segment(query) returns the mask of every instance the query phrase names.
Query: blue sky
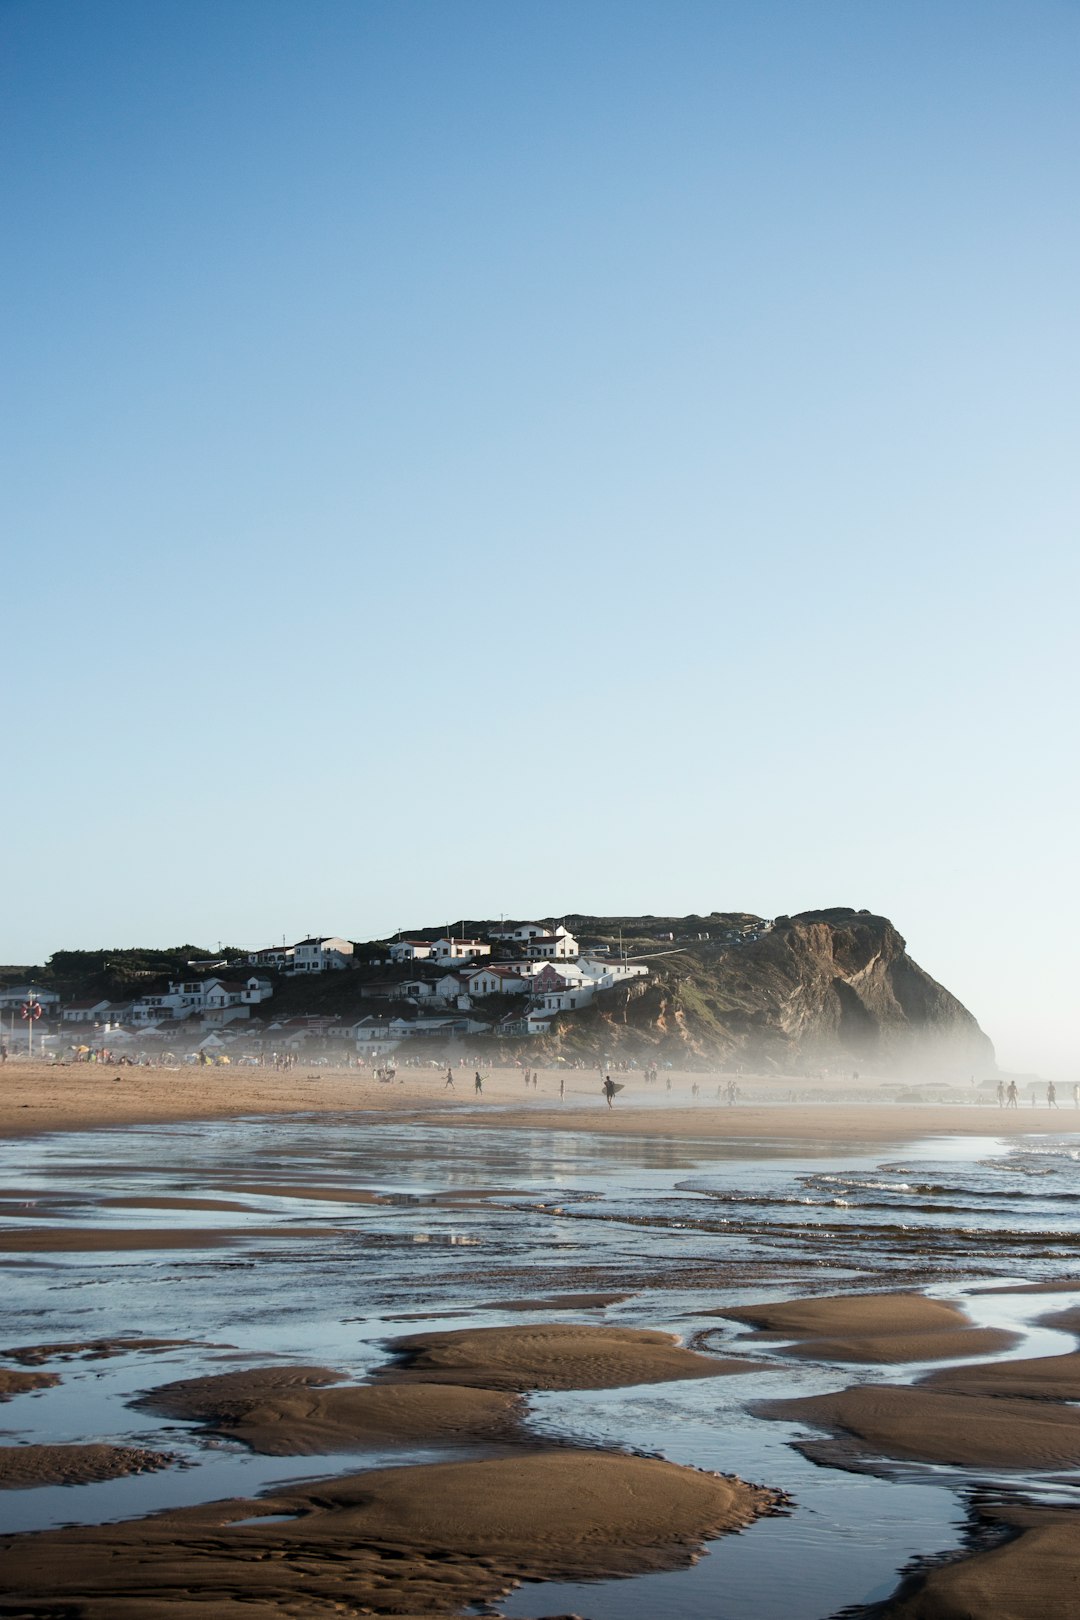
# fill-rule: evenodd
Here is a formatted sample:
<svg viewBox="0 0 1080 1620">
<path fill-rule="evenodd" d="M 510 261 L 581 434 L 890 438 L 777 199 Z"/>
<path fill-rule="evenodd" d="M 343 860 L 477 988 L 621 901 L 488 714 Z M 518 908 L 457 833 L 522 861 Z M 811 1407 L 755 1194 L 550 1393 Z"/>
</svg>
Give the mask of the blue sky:
<svg viewBox="0 0 1080 1620">
<path fill-rule="evenodd" d="M 891 914 L 919 960 L 970 1004 L 1010 1062 L 1072 1073 L 1077 530 L 1080 11 L 1072 4 L 639 0 L 396 0 L 392 3 L 8 0 L 0 10 L 2 64 L 3 626 L 0 667 L 8 716 L 1 958 L 26 962 L 68 945 L 267 939 L 319 928 L 359 936 L 459 915 L 867 906 Z"/>
</svg>

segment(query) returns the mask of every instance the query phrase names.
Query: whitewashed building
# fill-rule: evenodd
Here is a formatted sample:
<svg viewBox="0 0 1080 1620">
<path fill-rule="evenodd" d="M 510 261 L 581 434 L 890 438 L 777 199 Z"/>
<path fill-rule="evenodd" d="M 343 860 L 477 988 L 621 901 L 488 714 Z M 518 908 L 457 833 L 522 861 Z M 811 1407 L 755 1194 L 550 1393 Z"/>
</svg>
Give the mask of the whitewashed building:
<svg viewBox="0 0 1080 1620">
<path fill-rule="evenodd" d="M 64 1023 L 77 1024 L 93 1024 L 105 1022 L 112 1004 L 110 1000 L 103 998 L 70 1002 L 62 1008 L 61 1018 Z"/>
<path fill-rule="evenodd" d="M 490 931 L 490 938 L 520 944 L 526 944 L 533 939 L 551 937 L 552 930 L 541 924 L 532 922 L 506 923 Z"/>
<path fill-rule="evenodd" d="M 473 961 L 491 955 L 491 945 L 476 939 L 453 938 L 445 937 L 435 941 L 433 947 L 433 958 L 439 964 Z"/>
<path fill-rule="evenodd" d="M 535 937 L 526 944 L 527 955 L 534 960 L 559 960 L 576 959 L 579 953 L 578 941 L 561 925 L 552 933 Z"/>
<path fill-rule="evenodd" d="M 391 943 L 388 948 L 388 954 L 391 960 L 397 963 L 413 961 L 426 960 L 432 957 L 434 950 L 434 946 L 432 942 L 424 940 L 405 939 Z"/>
<path fill-rule="evenodd" d="M 247 960 L 250 965 L 274 969 L 280 972 L 289 972 L 295 947 L 283 945 L 269 947 L 249 953 Z"/>
<path fill-rule="evenodd" d="M 510 966 L 503 964 L 486 964 L 475 968 L 465 970 L 463 976 L 470 994 L 480 996 L 499 994 L 521 994 L 530 990 L 530 979 L 522 974 L 518 966 Z"/>
<path fill-rule="evenodd" d="M 345 969 L 351 965 L 350 960 L 354 953 L 352 942 L 338 936 L 321 936 L 303 940 L 294 944 L 291 968 L 287 970 L 295 974 L 306 974 Z"/>
</svg>

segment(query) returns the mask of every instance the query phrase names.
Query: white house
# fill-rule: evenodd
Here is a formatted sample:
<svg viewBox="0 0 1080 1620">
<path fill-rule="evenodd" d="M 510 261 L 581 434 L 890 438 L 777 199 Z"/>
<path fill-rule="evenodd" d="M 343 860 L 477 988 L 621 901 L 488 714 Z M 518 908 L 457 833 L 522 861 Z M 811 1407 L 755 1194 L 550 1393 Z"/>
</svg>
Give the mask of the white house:
<svg viewBox="0 0 1080 1620">
<path fill-rule="evenodd" d="M 400 996 L 405 999 L 417 1001 L 433 1001 L 438 999 L 437 981 L 429 979 L 414 979 L 405 981 L 399 987 Z"/>
<path fill-rule="evenodd" d="M 200 987 L 203 992 L 203 1011 L 219 1011 L 223 1009 L 242 1005 L 248 992 L 246 983 L 242 981 L 231 981 L 215 978 L 207 981 Z"/>
<path fill-rule="evenodd" d="M 271 968 L 286 974 L 313 973 L 343 969 L 349 966 L 355 950 L 352 942 L 337 936 L 317 936 L 300 941 L 292 945 L 272 946 L 248 953 L 248 964 L 256 967 Z"/>
<path fill-rule="evenodd" d="M 64 1006 L 61 1015 L 62 1021 L 66 1023 L 96 1023 L 105 1022 L 112 1004 L 108 999 L 89 999 L 71 1002 Z"/>
<path fill-rule="evenodd" d="M 552 931 L 543 925 L 533 922 L 524 923 L 505 923 L 490 931 L 490 938 L 518 943 L 526 943 L 537 938 L 551 937 Z"/>
<path fill-rule="evenodd" d="M 290 971 L 295 947 L 283 945 L 279 947 L 270 947 L 249 953 L 248 960 L 249 965 L 271 968 L 284 972 Z"/>
<path fill-rule="evenodd" d="M 61 998 L 57 992 L 43 989 L 32 985 L 10 986 L 0 992 L 0 1011 L 19 1014 L 24 1004 L 28 1002 L 36 1002 L 42 1007 L 42 1018 L 54 1017 L 59 1011 Z"/>
<path fill-rule="evenodd" d="M 273 993 L 272 982 L 267 978 L 257 975 L 251 975 L 244 982 L 242 1001 L 248 1004 L 258 1004 L 271 998 Z"/>
<path fill-rule="evenodd" d="M 426 960 L 433 955 L 434 947 L 431 941 L 406 939 L 393 942 L 388 948 L 388 954 L 391 960 L 397 963 L 411 961 Z"/>
<path fill-rule="evenodd" d="M 292 962 L 289 971 L 295 974 L 308 973 L 321 973 L 325 971 L 344 969 L 350 965 L 349 959 L 354 953 L 353 943 L 338 936 L 321 936 L 303 940 L 294 944 Z"/>
<path fill-rule="evenodd" d="M 139 1025 L 156 1025 L 160 1022 L 182 1020 L 202 1010 L 202 1000 L 199 996 L 197 1006 L 193 1006 L 188 998 L 183 995 L 179 988 L 170 985 L 168 992 L 158 995 L 146 995 L 136 998 L 132 1004 L 132 1023 Z"/>
<path fill-rule="evenodd" d="M 132 1004 L 131 1021 L 141 1025 L 160 1023 L 164 1020 L 182 1021 L 192 1017 L 209 1017 L 214 1024 L 222 1022 L 221 1014 L 228 1009 L 241 1008 L 235 1017 L 249 1017 L 250 1007 L 270 998 L 272 994 L 272 982 L 262 975 L 251 975 L 245 980 L 227 980 L 217 977 L 202 980 L 170 982 L 166 993 L 140 997 Z"/>
<path fill-rule="evenodd" d="M 435 993 L 438 1000 L 446 1005 L 455 1005 L 459 998 L 468 994 L 468 978 L 464 972 L 455 971 L 444 974 L 434 982 Z"/>
<path fill-rule="evenodd" d="M 207 1007 L 203 1013 L 201 1021 L 203 1028 L 218 1028 L 236 1021 L 249 1019 L 251 1015 L 250 1006 L 235 1002 L 231 1002 Z"/>
<path fill-rule="evenodd" d="M 478 996 L 497 994 L 524 994 L 530 987 L 529 979 L 523 976 L 518 966 L 508 966 L 504 964 L 487 964 L 483 966 L 465 970 L 463 976 L 470 994 Z"/>
<path fill-rule="evenodd" d="M 535 995 L 552 993 L 580 987 L 589 981 L 576 962 L 560 962 L 557 966 L 551 962 L 540 964 L 532 964 L 530 987 Z"/>
<path fill-rule="evenodd" d="M 551 934 L 535 937 L 526 944 L 526 950 L 529 957 L 536 960 L 544 960 L 551 959 L 562 960 L 578 958 L 579 950 L 578 941 L 561 925 Z"/>
<path fill-rule="evenodd" d="M 447 937 L 434 941 L 433 954 L 436 961 L 441 964 L 447 963 L 472 961 L 491 955 L 491 945 L 474 939 L 460 939 Z"/>
<path fill-rule="evenodd" d="M 649 968 L 644 964 L 623 962 L 617 959 L 611 960 L 598 960 L 587 957 L 581 957 L 576 965 L 582 976 L 594 983 L 597 988 L 606 988 L 619 982 L 648 976 Z"/>
<path fill-rule="evenodd" d="M 579 1010 L 592 1002 L 596 992 L 596 987 L 588 984 L 580 984 L 561 990 L 550 991 L 541 997 L 539 1010 L 551 1013 Z"/>
<path fill-rule="evenodd" d="M 499 1034 L 509 1036 L 536 1036 L 550 1033 L 555 1020 L 558 1015 L 554 1012 L 536 1008 L 528 1008 L 522 1013 L 512 1013 L 499 1022 L 498 1029 Z"/>
</svg>

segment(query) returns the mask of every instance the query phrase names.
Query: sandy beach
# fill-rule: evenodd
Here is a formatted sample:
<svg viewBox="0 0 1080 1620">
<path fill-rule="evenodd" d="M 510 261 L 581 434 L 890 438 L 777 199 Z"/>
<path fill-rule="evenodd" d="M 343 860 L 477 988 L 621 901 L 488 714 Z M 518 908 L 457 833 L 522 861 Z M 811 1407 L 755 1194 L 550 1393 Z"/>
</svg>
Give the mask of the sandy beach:
<svg viewBox="0 0 1080 1620">
<path fill-rule="evenodd" d="M 649 1090 L 632 1074 L 609 1111 L 592 1074 L 547 1072 L 526 1096 L 518 1071 L 487 1072 L 478 1098 L 469 1072 L 408 1071 L 391 1087 L 355 1072 L 51 1069 L 9 1064 L 0 1078 L 0 1126 L 30 1172 L 0 1189 L 0 1265 L 73 1268 L 110 1284 L 132 1277 L 129 1310 L 88 1299 L 95 1332 L 26 1339 L 0 1352 L 0 1390 L 16 1442 L 0 1449 L 0 1484 L 9 1499 L 61 1488 L 70 1499 L 136 1475 L 162 1504 L 3 1540 L 0 1614 L 146 1620 L 171 1614 L 320 1616 L 358 1602 L 368 1611 L 437 1617 L 485 1600 L 500 1608 L 521 1581 L 621 1580 L 691 1568 L 706 1546 L 715 1562 L 728 1532 L 775 1520 L 790 1482 L 774 1446 L 751 1468 L 726 1440 L 732 1403 L 804 1459 L 798 1490 L 866 1468 L 882 1491 L 905 1465 L 1049 1475 L 1080 1466 L 1080 1353 L 1059 1342 L 1075 1330 L 1077 1306 L 1050 1297 L 1080 1291 L 1064 1250 L 1053 1275 L 1027 1275 L 1020 1257 L 994 1262 L 990 1194 L 970 1181 L 968 1139 L 1014 1141 L 1074 1122 L 1033 1110 L 861 1100 L 789 1101 L 787 1083 L 748 1079 L 738 1107 L 693 1098 L 693 1074 Z M 864 1612 L 914 1620 L 1045 1620 L 1080 1569 L 1067 1510 L 1037 1507 L 999 1511 L 995 1533 L 1012 1538 L 899 1583 L 895 1597 Z M 660 1412 L 688 1400 L 709 1440 L 675 1461 L 638 1456 L 640 1418 L 615 1437 L 577 1438 L 573 1404 L 552 1433 L 533 1413 L 533 1399 L 648 1399 L 655 1388 Z M 125 1420 L 38 1438 L 27 1403 L 76 1391 L 92 1365 L 115 1369 Z M 215 1450 L 288 1465 L 293 1482 L 184 1503 L 169 1482 Z M 1058 1354 L 1021 1354 L 1025 1334 L 983 1304 L 997 1275 L 998 1297 L 1059 1336 Z M 924 1290 L 941 1274 L 968 1283 L 971 1300 L 935 1297 Z M 277 1355 L 274 1321 L 310 1298 Z M 779 1370 L 795 1388 L 762 1402 L 761 1377 Z M 378 1351 L 358 1367 L 348 1353 L 350 1330 Z M 515 1616 L 552 1614 L 541 1585 Z M 356 1466 L 361 1457 L 400 1459 L 401 1467 Z M 38 1159 L 27 1139 L 41 1132 L 50 1151 Z M 977 1591 L 983 1608 L 956 1609 Z"/>
<path fill-rule="evenodd" d="M 297 1069 L 285 1072 L 247 1067 L 163 1069 L 76 1064 L 66 1066 L 9 1062 L 0 1071 L 0 1134 L 8 1137 L 45 1131 L 75 1131 L 121 1125 L 297 1113 L 332 1114 L 360 1111 L 373 1117 L 420 1113 L 443 1122 L 466 1106 L 470 1127 L 494 1123 L 500 1128 L 577 1129 L 586 1118 L 591 1132 L 621 1135 L 658 1135 L 682 1139 L 750 1139 L 773 1136 L 795 1141 L 902 1142 L 925 1136 L 987 1134 L 1015 1136 L 1042 1129 L 1080 1129 L 1080 1111 L 998 1108 L 996 1104 L 902 1103 L 882 1088 L 879 1101 L 852 1101 L 849 1081 L 815 1082 L 813 1089 L 836 1101 L 792 1102 L 789 1095 L 808 1089 L 806 1078 L 742 1076 L 739 1082 L 748 1100 L 730 1108 L 708 1096 L 717 1082 L 707 1074 L 671 1071 L 671 1093 L 661 1084 L 648 1088 L 640 1074 L 622 1075 L 625 1087 L 609 1110 L 600 1092 L 600 1077 L 593 1071 L 540 1070 L 537 1089 L 526 1093 L 518 1069 L 484 1069 L 482 1097 L 474 1094 L 472 1068 L 454 1068 L 455 1091 L 446 1089 L 444 1068 L 402 1069 L 392 1084 L 378 1083 L 369 1070 Z M 692 1099 L 692 1085 L 699 1084 L 701 1097 Z"/>
</svg>

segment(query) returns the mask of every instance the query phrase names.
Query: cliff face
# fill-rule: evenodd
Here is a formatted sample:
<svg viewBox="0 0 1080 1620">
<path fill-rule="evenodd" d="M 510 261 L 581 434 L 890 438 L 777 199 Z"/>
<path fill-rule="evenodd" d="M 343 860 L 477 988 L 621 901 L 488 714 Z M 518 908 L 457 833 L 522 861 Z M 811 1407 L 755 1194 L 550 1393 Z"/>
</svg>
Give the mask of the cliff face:
<svg viewBox="0 0 1080 1620">
<path fill-rule="evenodd" d="M 652 1054 L 661 1061 L 713 1058 L 787 1072 L 843 1067 L 903 1072 L 984 1073 L 994 1065 L 993 1047 L 970 1012 L 907 954 L 905 941 L 887 918 L 839 908 L 776 919 L 772 926 L 746 916 L 679 919 L 569 919 L 587 937 L 621 937 L 628 955 L 647 959 L 651 976 L 645 983 L 608 992 L 561 1031 L 564 1044 L 605 1039 L 605 1050 Z"/>
</svg>

